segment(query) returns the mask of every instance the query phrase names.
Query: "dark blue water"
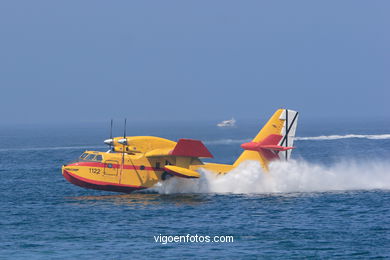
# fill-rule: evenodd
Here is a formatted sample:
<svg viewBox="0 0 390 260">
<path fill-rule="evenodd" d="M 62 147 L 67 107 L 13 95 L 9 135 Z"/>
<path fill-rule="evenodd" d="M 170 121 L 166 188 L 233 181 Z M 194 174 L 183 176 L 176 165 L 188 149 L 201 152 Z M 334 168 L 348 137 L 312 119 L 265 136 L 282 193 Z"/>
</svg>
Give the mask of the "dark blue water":
<svg viewBox="0 0 390 260">
<path fill-rule="evenodd" d="M 291 172 L 283 170 L 275 173 L 277 186 L 257 188 L 247 187 L 247 183 L 234 183 L 241 186 L 239 193 L 217 193 L 211 184 L 207 192 L 193 193 L 176 193 L 172 190 L 161 194 L 155 191 L 150 191 L 126 195 L 83 189 L 69 183 L 62 177 L 60 168 L 62 164 L 74 159 L 87 148 L 102 150 L 107 148 L 101 143 L 107 136 L 107 128 L 101 125 L 77 126 L 3 127 L 0 132 L 0 259 L 107 259 L 160 258 L 275 258 L 279 259 L 304 258 L 348 259 L 355 258 L 390 258 L 390 180 L 389 175 L 390 139 L 383 135 L 390 133 L 390 127 L 383 123 L 371 124 L 347 123 L 335 125 L 321 125 L 299 126 L 298 136 L 342 135 L 349 134 L 382 135 L 372 138 L 347 138 L 332 140 L 298 140 L 293 155 L 296 161 L 291 167 Z M 183 126 L 167 126 L 156 129 L 153 125 L 139 125 L 128 130 L 133 135 L 156 135 L 173 139 L 181 137 L 198 138 L 204 140 L 214 155 L 216 162 L 232 163 L 241 151 L 239 147 L 240 140 L 248 139 L 256 134 L 258 125 L 240 125 L 235 129 L 219 129 L 210 124 L 199 125 L 189 124 Z M 164 235 L 230 235 L 234 237 L 234 243 L 156 243 L 153 236 Z M 262 174 L 251 169 L 243 169 L 242 177 L 255 177 Z M 216 187 L 229 189 L 229 178 L 223 183 L 212 183 Z"/>
</svg>

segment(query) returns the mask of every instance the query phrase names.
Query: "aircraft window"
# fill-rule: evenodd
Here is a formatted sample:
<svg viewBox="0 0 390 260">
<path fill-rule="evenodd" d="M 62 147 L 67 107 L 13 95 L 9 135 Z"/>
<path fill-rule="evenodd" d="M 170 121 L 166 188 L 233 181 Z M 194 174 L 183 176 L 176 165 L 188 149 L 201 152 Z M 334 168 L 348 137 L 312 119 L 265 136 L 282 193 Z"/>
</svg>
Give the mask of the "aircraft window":
<svg viewBox="0 0 390 260">
<path fill-rule="evenodd" d="M 94 154 L 90 154 L 84 159 L 86 160 L 90 160 L 91 161 L 95 160 L 95 156 L 97 155 Z"/>
<path fill-rule="evenodd" d="M 144 164 L 143 166 L 142 164 L 140 167 L 140 170 L 144 170 L 145 168 Z"/>
<path fill-rule="evenodd" d="M 96 158 L 97 161 L 102 161 L 103 159 L 102 155 L 97 155 Z"/>
<path fill-rule="evenodd" d="M 88 153 L 84 153 L 80 156 L 80 160 L 81 158 L 82 160 L 86 158 L 85 157 L 89 154 Z"/>
</svg>

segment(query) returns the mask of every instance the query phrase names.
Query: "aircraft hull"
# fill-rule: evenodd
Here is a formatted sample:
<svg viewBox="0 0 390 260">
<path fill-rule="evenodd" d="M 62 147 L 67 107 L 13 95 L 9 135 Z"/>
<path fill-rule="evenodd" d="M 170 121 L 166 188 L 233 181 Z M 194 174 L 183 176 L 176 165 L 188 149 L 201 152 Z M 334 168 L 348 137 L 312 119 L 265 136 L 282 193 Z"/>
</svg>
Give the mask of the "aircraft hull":
<svg viewBox="0 0 390 260">
<path fill-rule="evenodd" d="M 63 175 L 66 180 L 75 185 L 85 188 L 99 190 L 111 191 L 115 192 L 130 193 L 136 190 L 139 190 L 144 189 L 147 187 L 116 184 L 109 183 L 92 180 L 87 179 L 76 175 L 69 172 L 70 171 L 63 170 Z"/>
</svg>

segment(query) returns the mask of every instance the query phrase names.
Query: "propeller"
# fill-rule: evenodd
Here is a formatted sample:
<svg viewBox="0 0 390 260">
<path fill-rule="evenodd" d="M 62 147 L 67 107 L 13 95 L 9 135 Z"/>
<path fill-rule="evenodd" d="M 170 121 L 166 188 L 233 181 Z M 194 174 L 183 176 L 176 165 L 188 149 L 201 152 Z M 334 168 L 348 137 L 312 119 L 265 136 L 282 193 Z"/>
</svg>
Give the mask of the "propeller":
<svg viewBox="0 0 390 260">
<path fill-rule="evenodd" d="M 124 124 L 124 134 L 123 138 L 118 140 L 118 143 L 122 144 L 123 146 L 127 145 L 126 132 L 126 125 L 127 119 L 125 119 Z"/>
<path fill-rule="evenodd" d="M 125 119 L 124 124 L 124 134 L 123 138 L 118 140 L 118 144 L 119 143 L 123 145 L 127 145 L 126 130 L 126 123 L 127 119 Z"/>
<path fill-rule="evenodd" d="M 127 118 L 125 118 L 124 123 L 124 139 L 123 137 L 124 141 L 123 143 L 124 145 L 127 144 L 126 134 L 126 130 L 127 126 L 126 127 L 127 122 Z"/>
<path fill-rule="evenodd" d="M 122 157 L 121 172 L 123 171 L 124 163 L 125 146 L 126 144 L 127 146 L 126 131 L 126 126 L 127 120 L 125 117 L 124 126 L 124 132 L 123 139 L 121 139 L 117 142 L 120 143 L 123 145 L 122 152 Z M 122 173 L 121 173 L 119 181 L 120 184 L 121 181 Z"/>
<path fill-rule="evenodd" d="M 125 158 L 124 160 L 125 150 L 125 146 L 128 145 L 127 137 L 126 136 L 127 124 L 127 120 L 125 117 L 124 124 L 124 134 L 122 139 L 118 140 L 118 144 L 119 143 L 123 145 L 122 154 L 121 172 L 120 176 L 119 177 L 119 183 L 121 183 L 122 173 L 124 168 Z M 135 167 L 132 159 L 131 156 L 128 156 L 128 160 L 131 164 L 133 167 L 135 171 L 138 176 L 139 179 L 141 179 L 141 178 L 138 172 L 136 167 Z M 126 152 L 127 154 L 127 151 Z"/>
<path fill-rule="evenodd" d="M 105 144 L 109 145 L 110 149 L 111 150 L 112 150 L 113 140 L 112 132 L 113 128 L 113 119 L 111 119 L 110 126 L 110 138 L 105 140 L 104 141 Z"/>
<path fill-rule="evenodd" d="M 127 126 L 126 128 L 127 119 L 125 117 L 124 124 L 124 132 L 123 139 L 118 140 L 118 143 L 121 143 L 123 146 L 122 153 L 122 157 L 124 156 L 125 150 L 125 146 L 127 145 L 126 130 Z M 123 157 L 122 160 L 123 162 Z"/>
</svg>

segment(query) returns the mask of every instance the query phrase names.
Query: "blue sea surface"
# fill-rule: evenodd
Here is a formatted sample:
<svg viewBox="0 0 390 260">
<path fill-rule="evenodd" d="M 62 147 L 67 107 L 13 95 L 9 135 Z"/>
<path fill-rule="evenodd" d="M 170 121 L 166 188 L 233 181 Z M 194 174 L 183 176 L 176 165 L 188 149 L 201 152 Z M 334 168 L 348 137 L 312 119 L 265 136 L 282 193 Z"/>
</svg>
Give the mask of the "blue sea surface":
<svg viewBox="0 0 390 260">
<path fill-rule="evenodd" d="M 84 189 L 68 183 L 61 175 L 61 165 L 76 159 L 85 149 L 106 150 L 103 140 L 107 138 L 109 131 L 107 125 L 97 124 L 78 126 L 8 126 L 0 128 L 0 259 L 143 259 L 166 258 L 170 259 L 203 258 L 225 259 L 242 258 L 300 259 L 304 258 L 345 259 L 390 258 L 390 136 L 390 125 L 384 122 L 366 124 L 359 122 L 335 122 L 299 125 L 293 155 L 294 161 L 291 172 L 283 170 L 287 176 L 277 175 L 276 186 L 258 188 L 253 193 L 253 185 L 245 192 L 246 186 L 240 187 L 240 192 L 220 193 L 211 188 L 219 184 L 210 185 L 210 190 L 200 193 L 150 190 L 129 194 L 122 194 Z M 242 151 L 239 144 L 253 137 L 262 124 L 238 124 L 237 128 L 221 129 L 210 123 L 201 124 L 176 122 L 176 125 L 143 125 L 129 126 L 127 135 L 154 135 L 176 140 L 183 137 L 203 140 L 215 157 L 212 161 L 231 164 Z M 186 236 L 187 234 L 202 236 L 233 236 L 234 243 L 167 243 L 155 242 L 156 236 Z M 257 177 L 253 169 L 243 169 L 242 177 Z M 362 136 L 333 139 L 329 136 L 354 134 Z M 118 125 L 114 133 L 118 137 L 122 131 Z M 318 140 L 301 138 L 325 136 Z M 227 179 L 222 185 L 234 185 Z"/>
</svg>

